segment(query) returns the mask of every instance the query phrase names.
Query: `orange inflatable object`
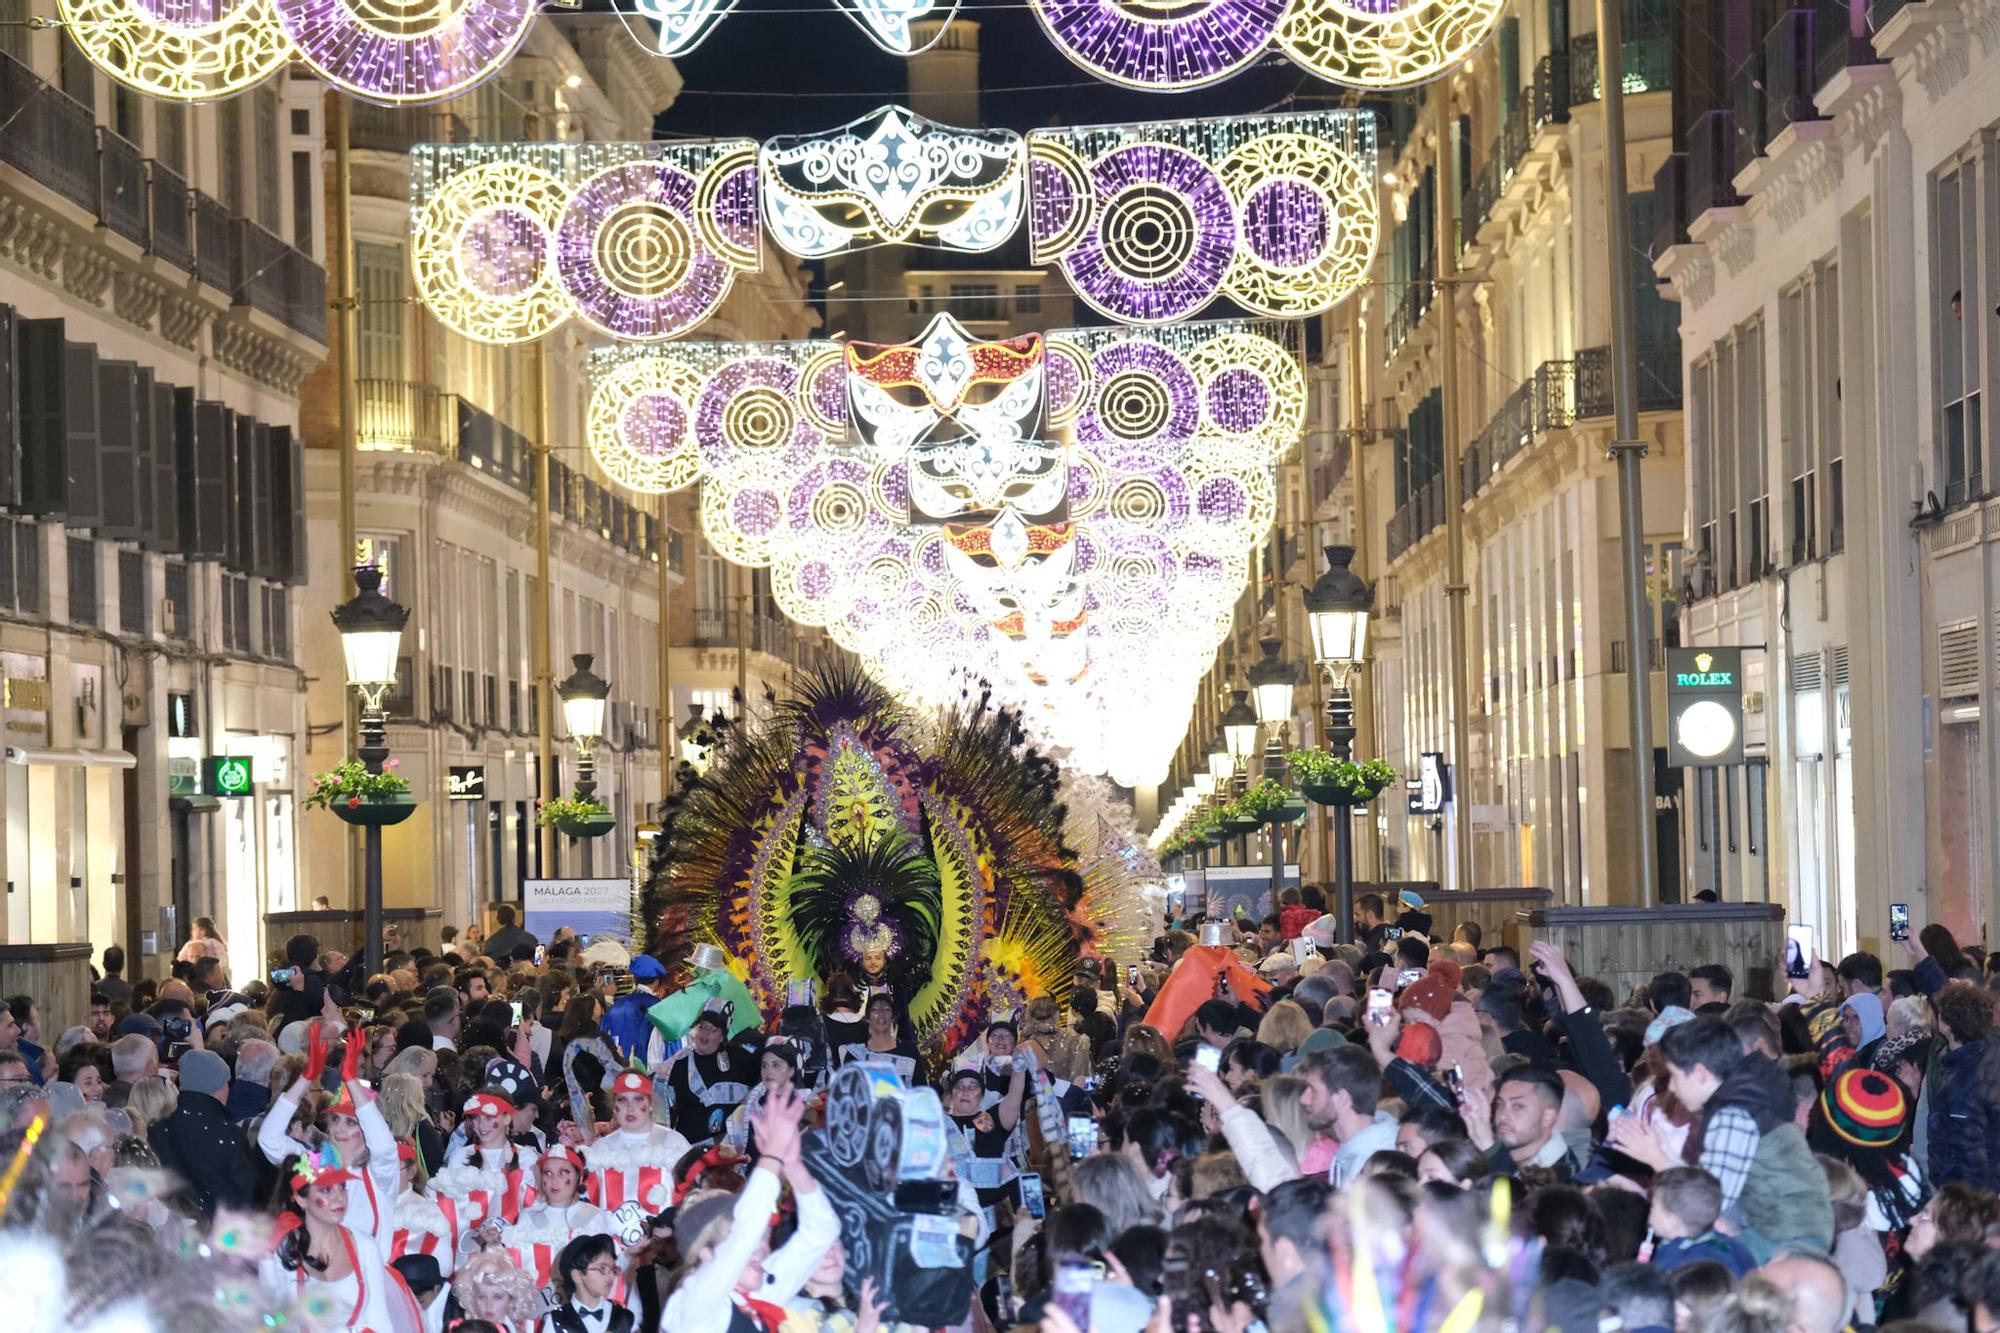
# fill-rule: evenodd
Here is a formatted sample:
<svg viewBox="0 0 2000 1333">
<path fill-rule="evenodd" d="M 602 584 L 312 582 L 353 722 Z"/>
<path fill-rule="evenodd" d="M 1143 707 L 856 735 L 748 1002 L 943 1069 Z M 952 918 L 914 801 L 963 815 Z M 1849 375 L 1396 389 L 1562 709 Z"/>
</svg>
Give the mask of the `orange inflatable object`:
<svg viewBox="0 0 2000 1333">
<path fill-rule="evenodd" d="M 1241 961 L 1233 951 L 1223 946 L 1196 946 L 1188 950 L 1166 980 L 1146 1014 L 1143 1022 L 1161 1032 L 1170 1043 L 1176 1040 L 1181 1029 L 1202 1003 L 1216 996 L 1217 982 L 1226 978 L 1238 1000 L 1261 1001 L 1272 988 Z"/>
</svg>

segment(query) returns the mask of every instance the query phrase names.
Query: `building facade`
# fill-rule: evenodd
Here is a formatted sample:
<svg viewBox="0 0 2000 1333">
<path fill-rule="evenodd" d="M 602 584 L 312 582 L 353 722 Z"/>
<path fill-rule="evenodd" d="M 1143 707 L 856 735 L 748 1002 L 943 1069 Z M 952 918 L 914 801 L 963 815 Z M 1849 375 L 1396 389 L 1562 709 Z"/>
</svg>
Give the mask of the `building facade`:
<svg viewBox="0 0 2000 1333">
<path fill-rule="evenodd" d="M 579 369 L 597 338 L 577 322 L 532 346 L 479 345 L 441 326 L 416 299 L 408 268 L 409 148 L 424 141 L 644 140 L 681 85 L 673 65 L 637 48 L 613 13 L 536 25 L 520 55 L 468 97 L 430 109 L 353 106 L 350 132 L 357 292 L 358 537 L 387 570 L 386 591 L 413 612 L 403 639 L 404 670 L 390 698 L 389 745 L 422 804 L 414 817 L 385 832 L 385 904 L 441 911 L 445 923 L 465 925 L 488 903 L 518 899 L 525 878 L 629 872 L 639 831 L 662 796 L 662 740 L 673 755 L 672 719 L 661 717 L 660 613 L 665 589 L 676 643 L 668 668 L 679 706 L 734 685 L 734 669 L 700 674 L 703 622 L 680 587 L 704 568 L 693 500 L 631 495 L 610 484 L 590 460 L 583 428 L 587 385 Z M 539 790 L 534 638 L 537 560 L 533 442 L 543 418 L 544 391 L 551 451 L 551 671 L 557 682 L 570 673 L 572 654 L 588 653 L 612 689 L 605 736 L 595 752 L 598 795 L 619 818 L 617 831 L 595 842 L 558 839 L 555 863 L 546 863 L 534 819 Z M 329 368 L 307 383 L 304 418 L 314 558 L 303 640 L 313 662 L 341 661 L 329 611 L 352 593 L 349 561 L 338 551 L 339 437 L 337 396 Z M 814 329 L 803 272 L 774 249 L 695 337 L 734 340 L 798 339 Z M 344 909 L 360 906 L 358 841 L 329 816 L 308 821 L 309 891 Z M 315 673 L 306 692 L 314 772 L 342 759 L 345 683 L 335 667 Z M 577 753 L 555 708 L 555 787 L 566 796 L 575 780 Z M 752 630 L 760 649 L 780 636 L 761 615 Z"/>
<path fill-rule="evenodd" d="M 1685 636 L 1690 643 L 1745 647 L 1747 763 L 1695 772 L 1684 814 L 1692 883 L 1731 899 L 1779 901 L 1793 919 L 1819 928 L 1824 952 L 1882 948 L 1890 903 L 1908 903 L 1914 927 L 1941 920 L 1962 940 L 1986 936 L 2000 879 L 2000 754 L 1990 735 L 1996 672 L 1996 512 L 1987 468 L 2000 363 L 2000 10 L 1978 2 L 1877 3 L 1711 6 L 1721 78 L 1707 81 L 1684 148 L 1685 205 L 1673 243 L 1656 248 L 1656 268 L 1680 302 L 1688 405 Z"/>
<path fill-rule="evenodd" d="M 5 762 L 0 765 L 0 868 L 5 868 L 7 944 L 125 946 L 137 970 L 162 971 L 196 915 L 213 917 L 222 936 L 255 957 L 263 913 L 296 905 L 300 879 L 298 790 L 307 747 L 298 615 L 308 556 L 298 408 L 301 382 L 326 355 L 319 85 L 286 77 L 218 106 L 172 106 L 113 86 L 57 29 L 54 0 L 0 0 L 0 485 L 0 677 L 4 677 Z"/>
</svg>

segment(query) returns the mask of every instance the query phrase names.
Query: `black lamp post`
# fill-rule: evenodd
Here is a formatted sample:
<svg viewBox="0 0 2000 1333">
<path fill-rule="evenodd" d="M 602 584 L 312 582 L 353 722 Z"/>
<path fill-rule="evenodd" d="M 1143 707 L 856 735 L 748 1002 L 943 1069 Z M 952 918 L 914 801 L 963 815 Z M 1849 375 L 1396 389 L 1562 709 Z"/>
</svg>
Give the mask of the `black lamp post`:
<svg viewBox="0 0 2000 1333">
<path fill-rule="evenodd" d="M 1355 733 L 1351 679 L 1364 665 L 1368 624 L 1372 608 L 1372 589 L 1349 568 L 1355 549 L 1350 546 L 1324 547 L 1328 567 L 1304 597 L 1316 663 L 1326 672 L 1332 689 L 1328 703 L 1328 739 L 1332 753 L 1340 760 L 1351 760 Z M 1335 865 L 1337 900 L 1337 925 L 1341 943 L 1353 941 L 1352 807 L 1342 807 L 1335 821 Z"/>
<path fill-rule="evenodd" d="M 1259 644 L 1263 656 L 1246 672 L 1256 707 L 1244 710 L 1251 715 L 1253 746 L 1256 724 L 1261 724 L 1267 731 L 1264 761 L 1264 776 L 1281 781 L 1284 769 L 1284 731 L 1291 721 L 1293 693 L 1299 676 L 1298 668 L 1278 657 L 1282 644 L 1276 636 L 1261 638 Z M 1271 824 L 1272 876 L 1272 904 L 1275 911 L 1282 887 L 1284 823 L 1274 820 Z"/>
<path fill-rule="evenodd" d="M 602 736 L 610 685 L 591 670 L 592 654 L 572 654 L 573 672 L 557 685 L 557 694 L 563 711 L 565 728 L 578 749 L 577 773 L 574 789 L 577 800 L 593 801 L 596 788 L 594 773 L 594 747 Z M 583 849 L 584 872 L 587 877 L 593 872 L 592 840 L 585 839 Z"/>
<path fill-rule="evenodd" d="M 347 681 L 361 696 L 359 757 L 370 774 L 381 774 L 389 754 L 382 698 L 395 682 L 401 639 L 410 611 L 381 593 L 382 572 L 372 565 L 363 565 L 353 571 L 358 594 L 330 613 L 341 638 Z M 381 824 L 373 821 L 364 825 L 364 953 L 369 974 L 381 972 L 383 952 L 382 929 L 382 863 Z"/>
</svg>

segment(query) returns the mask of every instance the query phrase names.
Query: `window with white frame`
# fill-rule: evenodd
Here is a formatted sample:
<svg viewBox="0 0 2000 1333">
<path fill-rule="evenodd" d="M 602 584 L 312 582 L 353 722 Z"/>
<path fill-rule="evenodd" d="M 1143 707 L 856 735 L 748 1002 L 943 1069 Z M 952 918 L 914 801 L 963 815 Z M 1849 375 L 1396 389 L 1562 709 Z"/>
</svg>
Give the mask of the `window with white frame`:
<svg viewBox="0 0 2000 1333">
<path fill-rule="evenodd" d="M 1985 495 L 1984 442 L 1993 384 L 2000 379 L 2000 270 L 2000 232 L 1991 221 L 2000 214 L 2000 161 L 1996 161 L 1996 129 L 1987 129 L 1954 161 L 1939 169 L 1932 178 L 1930 224 L 1933 260 L 1934 389 L 1938 406 L 1936 467 L 1945 505 L 1954 507 Z"/>
<path fill-rule="evenodd" d="M 1785 495 L 1788 565 L 1802 564 L 1834 549 L 1835 510 L 1828 502 L 1840 484 L 1838 269 L 1831 261 L 1820 261 L 1780 293 L 1778 360 L 1779 364 L 1780 446 L 1787 485 Z"/>
</svg>

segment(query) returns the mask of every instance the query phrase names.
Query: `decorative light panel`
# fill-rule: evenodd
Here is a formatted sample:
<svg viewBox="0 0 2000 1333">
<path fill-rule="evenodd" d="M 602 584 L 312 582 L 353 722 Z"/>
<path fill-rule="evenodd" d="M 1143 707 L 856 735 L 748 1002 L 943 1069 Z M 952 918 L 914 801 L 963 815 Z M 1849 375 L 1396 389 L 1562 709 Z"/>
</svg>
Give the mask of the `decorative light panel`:
<svg viewBox="0 0 2000 1333">
<path fill-rule="evenodd" d="M 575 314 L 613 337 L 642 340 L 668 339 L 690 331 L 720 307 L 738 273 L 756 271 L 761 260 L 756 219 L 754 142 L 738 140 L 703 143 L 422 145 L 412 151 L 412 265 L 419 296 L 441 321 L 468 337 L 495 344 L 539 338 Z"/>
<path fill-rule="evenodd" d="M 1099 312 L 1124 322 L 1162 324 L 1183 320 L 1222 295 L 1259 314 L 1294 318 L 1328 310 L 1363 282 L 1377 242 L 1375 123 L 1366 112 L 1340 111 L 1038 131 L 1029 134 L 1032 258 L 1058 264 L 1081 298 Z"/>
<path fill-rule="evenodd" d="M 794 621 L 821 626 L 903 695 L 940 702 L 957 684 L 937 663 L 948 660 L 984 676 L 1077 765 L 1127 782 L 1152 781 L 1165 769 L 1209 655 L 1228 631 L 1249 554 L 1276 512 L 1272 458 L 1301 428 L 1305 395 L 1294 326 L 1237 322 L 1152 329 L 1094 329 L 983 343 L 943 316 L 907 346 L 694 343 L 610 348 L 591 355 L 590 447 L 619 482 L 650 491 L 702 481 L 701 518 L 709 542 L 735 562 L 770 566 L 775 600 Z"/>
<path fill-rule="evenodd" d="M 58 0 L 62 21 L 81 51 L 112 79 L 141 92 L 171 100 L 200 101 L 229 96 L 264 82 L 295 56 L 339 89 L 364 100 L 388 104 L 434 102 L 461 95 L 503 65 L 522 44 L 540 6 L 537 0 Z M 561 7 L 574 8 L 578 0 L 550 0 Z"/>
<path fill-rule="evenodd" d="M 634 0 L 630 10 L 618 7 L 629 33 L 642 48 L 661 56 L 676 57 L 694 50 L 737 6 L 738 0 Z M 958 0 L 941 5 L 934 0 L 838 0 L 839 5 L 882 48 L 894 54 L 909 55 L 926 49 L 940 39 L 958 7 Z M 916 46 L 910 23 L 925 18 L 942 18 L 945 22 L 924 46 Z"/>
<path fill-rule="evenodd" d="M 758 154 L 764 218 L 775 242 L 791 254 L 811 258 L 869 246 L 916 241 L 969 252 L 989 251 L 1006 241 L 1017 229 L 1028 196 L 1025 142 L 1012 132 L 959 129 L 939 124 L 900 107 L 887 105 L 829 133 L 769 139 Z"/>
<path fill-rule="evenodd" d="M 1249 66 L 1275 46 L 1294 62 L 1323 79 L 1349 87 L 1396 88 L 1414 86 L 1446 72 L 1471 55 L 1495 28 L 1506 0 L 1179 0 L 1030 0 L 1043 27 L 1068 59 L 1105 80 L 1144 90 L 1180 91 L 1218 82 Z"/>
</svg>

